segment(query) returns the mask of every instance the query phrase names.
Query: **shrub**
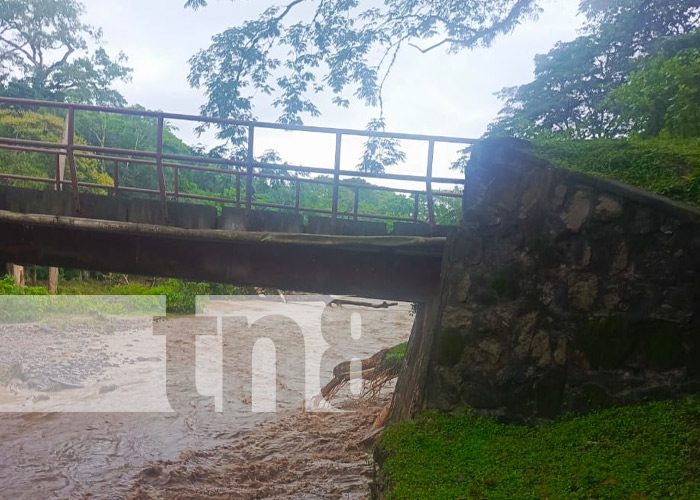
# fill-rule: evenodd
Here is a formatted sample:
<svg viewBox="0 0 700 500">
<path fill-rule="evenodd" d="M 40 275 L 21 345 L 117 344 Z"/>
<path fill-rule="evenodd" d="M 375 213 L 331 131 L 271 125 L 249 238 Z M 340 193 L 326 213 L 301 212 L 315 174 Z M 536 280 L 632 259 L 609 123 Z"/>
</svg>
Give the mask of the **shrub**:
<svg viewBox="0 0 700 500">
<path fill-rule="evenodd" d="M 0 295 L 48 295 L 47 289 L 40 287 L 27 287 L 21 288 L 16 285 L 13 278 L 10 276 L 4 276 L 0 281 Z"/>
</svg>

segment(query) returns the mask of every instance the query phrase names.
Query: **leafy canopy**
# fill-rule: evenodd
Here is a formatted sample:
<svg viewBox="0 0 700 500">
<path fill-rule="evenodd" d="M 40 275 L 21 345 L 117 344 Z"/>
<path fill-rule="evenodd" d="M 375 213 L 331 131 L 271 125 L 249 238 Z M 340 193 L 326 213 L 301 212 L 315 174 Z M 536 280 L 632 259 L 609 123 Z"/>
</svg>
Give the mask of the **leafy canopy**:
<svg viewBox="0 0 700 500">
<path fill-rule="evenodd" d="M 131 70 L 125 66 L 126 56 L 121 52 L 114 60 L 99 44 L 101 40 L 101 31 L 81 21 L 84 11 L 83 5 L 75 0 L 0 0 L 0 90 L 3 94 L 17 97 L 111 105 L 125 105 L 124 98 L 110 86 L 116 81 L 129 81 Z M 89 44 L 97 44 L 98 48 L 90 53 Z"/>
<path fill-rule="evenodd" d="M 280 110 L 279 122 L 300 124 L 304 116 L 318 116 L 320 112 L 314 96 L 325 91 L 331 92 L 335 105 L 348 107 L 352 96 L 370 106 L 382 107 L 382 91 L 398 55 L 403 49 L 410 48 L 424 53 L 442 47 L 451 52 L 489 44 L 499 34 L 509 32 L 525 17 L 537 15 L 537 0 L 387 0 L 380 2 L 353 0 L 292 0 L 285 6 L 270 6 L 256 19 L 246 21 L 213 37 L 212 45 L 191 58 L 190 85 L 206 90 L 207 102 L 201 109 L 204 114 L 219 117 L 254 118 L 253 99 L 256 93 L 270 95 L 274 106 Z M 206 6 L 206 0 L 187 0 L 186 7 L 196 8 Z"/>
<path fill-rule="evenodd" d="M 670 137 L 700 137 L 700 30 L 689 34 L 676 36 L 663 40 L 657 53 L 641 60 L 629 77 L 628 82 L 610 93 L 609 104 L 617 108 L 622 118 L 628 122 L 632 133 L 641 137 L 665 136 Z"/>
<path fill-rule="evenodd" d="M 700 25 L 700 0 L 623 0 L 612 2 L 605 0 L 582 0 L 579 9 L 586 19 L 582 35 L 571 42 L 559 43 L 549 53 L 535 57 L 535 79 L 530 83 L 517 87 L 503 89 L 499 95 L 505 102 L 498 119 L 490 128 L 490 135 L 513 135 L 529 138 L 543 134 L 575 139 L 610 138 L 626 135 L 634 126 L 631 116 L 623 116 L 608 98 L 610 92 L 626 83 L 638 59 L 654 52 L 659 38 L 690 33 Z"/>
</svg>

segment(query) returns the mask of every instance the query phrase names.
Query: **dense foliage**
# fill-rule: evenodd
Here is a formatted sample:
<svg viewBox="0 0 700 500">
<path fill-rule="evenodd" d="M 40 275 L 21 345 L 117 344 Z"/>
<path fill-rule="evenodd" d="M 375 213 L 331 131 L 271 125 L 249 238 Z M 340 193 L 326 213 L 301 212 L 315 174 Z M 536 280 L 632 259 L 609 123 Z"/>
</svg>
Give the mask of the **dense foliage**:
<svg viewBox="0 0 700 500">
<path fill-rule="evenodd" d="M 667 37 L 674 38 L 694 31 L 700 24 L 700 0 L 622 0 L 614 2 L 598 0 L 581 0 L 579 9 L 586 19 L 582 35 L 571 42 L 559 43 L 547 54 L 535 58 L 535 78 L 531 83 L 502 90 L 500 96 L 505 102 L 498 119 L 490 128 L 490 135 L 514 135 L 527 138 L 545 135 L 572 139 L 613 138 L 628 134 L 646 120 L 645 113 L 656 110 L 644 109 L 645 105 L 627 105 L 623 113 L 615 100 L 612 91 L 623 86 L 630 80 L 634 87 L 626 91 L 629 96 L 643 88 L 638 101 L 651 96 L 665 107 L 672 105 L 673 96 L 688 92 L 682 87 L 688 80 L 685 65 L 694 61 L 686 58 L 676 59 L 674 67 L 663 68 L 679 73 L 680 79 L 658 77 L 653 85 L 648 86 L 639 71 L 659 71 L 661 64 L 658 60 L 647 68 L 638 66 L 640 59 L 658 53 L 660 38 Z M 668 87 L 661 94 L 655 95 L 660 85 Z M 697 93 L 692 93 L 689 97 L 697 102 Z M 630 74 L 636 70 L 636 76 L 631 79 Z M 679 103 L 676 112 L 684 104 Z"/>
<path fill-rule="evenodd" d="M 379 447 L 382 458 L 381 479 L 388 485 L 387 500 L 424 498 L 452 500 L 457 498 L 528 499 L 554 498 L 564 500 L 597 498 L 601 500 L 626 499 L 696 499 L 700 486 L 700 397 L 680 401 L 651 403 L 602 411 L 598 413 L 534 427 L 505 425 L 486 418 L 428 413 L 420 415 L 415 421 L 392 424 L 383 433 Z"/>
<path fill-rule="evenodd" d="M 648 140 L 614 140 L 604 139 L 584 141 L 537 141 L 534 145 L 535 154 L 551 161 L 560 167 L 615 179 L 673 199 L 700 205 L 700 138 L 686 139 L 666 139 L 656 138 Z"/>
<path fill-rule="evenodd" d="M 52 114 L 29 112 L 21 112 L 10 110 L 0 109 L 0 137 L 8 137 L 20 139 L 60 143 L 62 139 L 64 126 L 64 120 Z M 55 158 L 51 155 L 0 150 L 0 168 L 2 172 L 12 174 L 43 178 L 55 179 Z M 76 170 L 80 181 L 112 186 L 112 178 L 101 169 L 96 160 L 76 158 Z M 13 184 L 43 189 L 48 188 L 53 190 L 53 184 L 41 184 L 23 181 Z M 82 138 L 77 137 L 76 144 L 86 144 Z M 65 179 L 70 180 L 70 172 L 66 167 Z"/>
<path fill-rule="evenodd" d="M 632 134 L 644 137 L 700 137 L 700 30 L 688 34 L 671 37 L 661 40 L 656 51 L 651 55 L 636 62 L 626 84 L 609 93 L 608 100 L 610 107 L 616 110 L 629 126 Z"/>
</svg>

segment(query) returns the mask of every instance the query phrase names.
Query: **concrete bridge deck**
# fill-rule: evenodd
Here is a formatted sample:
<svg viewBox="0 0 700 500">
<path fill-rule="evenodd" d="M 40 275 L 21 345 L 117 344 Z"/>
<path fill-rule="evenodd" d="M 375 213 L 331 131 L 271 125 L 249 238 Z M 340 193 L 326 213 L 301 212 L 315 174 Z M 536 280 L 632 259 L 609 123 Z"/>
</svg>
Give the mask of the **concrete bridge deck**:
<svg viewBox="0 0 700 500">
<path fill-rule="evenodd" d="M 233 231 L 210 229 L 188 229 L 148 224 L 0 211 L 0 260 L 24 264 L 48 265 L 117 272 L 174 277 L 186 279 L 268 287 L 323 293 L 353 294 L 380 298 L 411 301 L 424 301 L 436 288 L 439 281 L 445 238 L 386 236 L 340 236 Z"/>
</svg>

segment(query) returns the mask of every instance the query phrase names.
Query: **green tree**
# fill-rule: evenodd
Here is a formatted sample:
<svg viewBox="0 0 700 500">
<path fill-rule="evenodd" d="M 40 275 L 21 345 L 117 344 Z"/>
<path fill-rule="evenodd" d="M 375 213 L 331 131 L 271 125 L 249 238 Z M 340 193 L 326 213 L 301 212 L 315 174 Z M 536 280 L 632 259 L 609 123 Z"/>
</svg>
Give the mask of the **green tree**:
<svg viewBox="0 0 700 500">
<path fill-rule="evenodd" d="M 700 25 L 700 0 L 623 0 L 612 2 L 605 0 L 581 0 L 580 9 L 586 20 L 582 36 L 571 42 L 559 43 L 548 54 L 536 56 L 535 79 L 530 83 L 517 87 L 503 89 L 499 95 L 505 102 L 497 120 L 489 129 L 489 135 L 513 135 L 529 138 L 543 134 L 567 138 L 585 139 L 622 136 L 629 132 L 631 126 L 607 100 L 608 93 L 626 83 L 637 59 L 652 52 L 659 37 L 670 36 L 691 32 Z"/>
<path fill-rule="evenodd" d="M 52 114 L 9 110 L 0 109 L 0 137 L 9 137 L 27 140 L 32 140 L 58 143 L 62 140 L 64 124 L 64 120 Z M 17 152 L 0 150 L 0 170 L 5 173 L 27 176 L 51 179 L 55 178 L 54 156 L 38 153 Z M 112 179 L 99 168 L 97 161 L 83 158 L 75 158 L 78 181 L 104 185 L 112 185 Z M 16 182 L 9 181 L 14 185 L 20 185 L 41 189 L 53 189 L 53 184 L 46 183 Z M 79 136 L 75 138 L 77 144 L 85 144 L 85 140 Z M 70 180 L 70 173 L 66 170 L 66 180 Z"/>
<path fill-rule="evenodd" d="M 0 92 L 6 96 L 110 105 L 125 105 L 124 98 L 110 86 L 116 81 L 129 81 L 131 70 L 125 66 L 126 56 L 121 52 L 113 60 L 100 44 L 101 40 L 101 31 L 81 21 L 84 11 L 83 5 L 75 0 L 0 0 Z M 88 47 L 94 43 L 99 47 L 91 53 Z"/>
<path fill-rule="evenodd" d="M 454 52 L 473 47 L 489 45 L 498 34 L 510 32 L 523 18 L 537 14 L 537 0 L 476 0 L 468 2 L 449 0 L 387 0 L 383 2 L 363 2 L 359 0 L 292 0 L 286 5 L 268 7 L 258 19 L 248 20 L 213 37 L 212 45 L 191 58 L 190 85 L 206 90 L 207 101 L 201 109 L 204 114 L 219 117 L 254 118 L 253 96 L 258 93 L 272 96 L 274 106 L 280 109 L 279 122 L 300 124 L 304 115 L 317 116 L 320 112 L 315 102 L 318 92 L 330 91 L 337 106 L 347 107 L 352 96 L 370 106 L 382 107 L 382 91 L 398 55 L 403 49 L 410 48 L 424 53 L 441 48 Z M 186 7 L 205 7 L 206 0 L 187 0 Z M 224 139 L 233 138 L 231 130 L 222 129 L 219 136 Z"/>
<path fill-rule="evenodd" d="M 663 40 L 657 53 L 640 61 L 635 71 L 631 74 L 627 83 L 610 93 L 609 102 L 611 107 L 617 107 L 622 117 L 628 122 L 633 133 L 643 138 L 654 137 L 661 135 L 671 137 L 700 137 L 700 29 L 690 34 L 676 36 Z"/>
<path fill-rule="evenodd" d="M 400 148 L 400 142 L 395 139 L 384 137 L 368 137 L 365 143 L 362 158 L 357 166 L 359 171 L 373 173 L 384 173 L 386 167 L 397 165 L 402 163 L 406 160 L 406 155 Z M 370 121 L 367 128 L 370 131 L 385 131 L 385 122 L 383 118 Z"/>
<path fill-rule="evenodd" d="M 82 137 L 92 146 L 133 150 L 147 152 L 155 152 L 157 142 L 157 122 L 155 118 L 113 113 L 103 113 L 80 111 L 76 113 L 76 133 Z M 145 165 L 129 161 L 120 162 L 120 171 L 119 184 L 123 186 L 130 186 L 151 189 L 158 189 L 158 182 L 155 166 Z M 171 154 L 188 155 L 192 153 L 192 149 L 176 136 L 173 129 L 166 123 L 163 134 L 163 152 Z M 174 175 L 172 168 L 165 168 L 164 175 L 168 189 L 172 189 Z M 113 176 L 113 164 L 107 165 L 100 161 L 101 170 Z M 130 109 L 145 109 L 139 106 L 134 106 Z M 182 170 L 185 175 L 189 175 L 187 171 Z"/>
</svg>

